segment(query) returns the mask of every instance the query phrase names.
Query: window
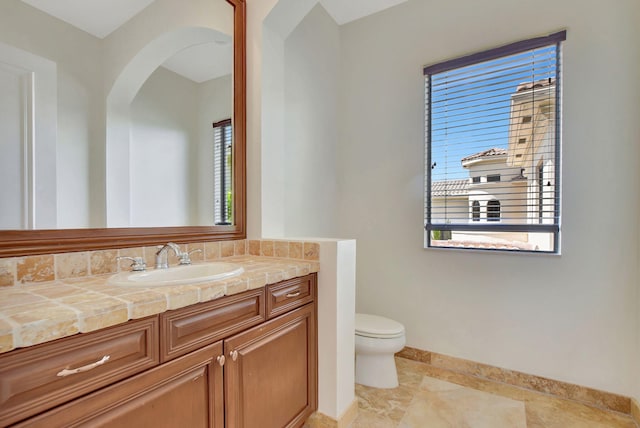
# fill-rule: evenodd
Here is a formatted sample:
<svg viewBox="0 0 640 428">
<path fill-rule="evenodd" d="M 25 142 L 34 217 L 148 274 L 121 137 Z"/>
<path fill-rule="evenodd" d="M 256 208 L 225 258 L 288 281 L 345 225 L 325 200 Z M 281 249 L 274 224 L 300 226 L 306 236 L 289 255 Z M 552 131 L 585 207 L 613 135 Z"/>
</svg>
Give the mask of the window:
<svg viewBox="0 0 640 428">
<path fill-rule="evenodd" d="M 425 67 L 425 167 L 425 199 L 425 247 L 439 247 L 559 253 L 560 213 L 560 175 L 561 83 L 561 48 L 567 32 L 562 32 L 523 41 Z M 459 205 L 466 202 L 471 208 L 471 215 L 460 215 Z M 480 205 L 486 206 L 486 221 L 481 221 Z M 454 187 L 461 179 L 475 186 Z M 455 195 L 437 189 L 457 189 Z M 481 182 L 480 176 L 486 176 L 486 182 Z M 436 238 L 431 231 L 439 231 Z M 539 170 L 539 165 L 544 165 L 544 171 Z"/>
<path fill-rule="evenodd" d="M 499 221 L 500 219 L 500 202 L 497 200 L 492 200 L 487 203 L 487 221 Z"/>
<path fill-rule="evenodd" d="M 232 225 L 232 219 L 233 208 L 232 193 L 232 128 L 231 119 L 227 119 L 219 122 L 213 123 L 214 137 L 214 169 L 218 169 L 220 173 L 214 175 L 214 225 Z"/>
<path fill-rule="evenodd" d="M 472 206 L 472 221 L 479 221 L 480 219 L 480 205 L 478 201 L 473 201 Z"/>
</svg>

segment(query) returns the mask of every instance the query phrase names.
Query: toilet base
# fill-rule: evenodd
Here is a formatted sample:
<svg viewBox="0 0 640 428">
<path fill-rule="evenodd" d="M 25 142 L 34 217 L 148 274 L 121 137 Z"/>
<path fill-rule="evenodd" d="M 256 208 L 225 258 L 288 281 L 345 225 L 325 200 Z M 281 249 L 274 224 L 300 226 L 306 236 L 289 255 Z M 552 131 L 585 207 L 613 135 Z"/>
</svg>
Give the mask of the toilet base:
<svg viewBox="0 0 640 428">
<path fill-rule="evenodd" d="M 393 352 L 388 354 L 356 354 L 355 375 L 355 382 L 366 386 L 378 388 L 394 388 L 398 387 L 398 379 L 395 361 Z"/>
</svg>

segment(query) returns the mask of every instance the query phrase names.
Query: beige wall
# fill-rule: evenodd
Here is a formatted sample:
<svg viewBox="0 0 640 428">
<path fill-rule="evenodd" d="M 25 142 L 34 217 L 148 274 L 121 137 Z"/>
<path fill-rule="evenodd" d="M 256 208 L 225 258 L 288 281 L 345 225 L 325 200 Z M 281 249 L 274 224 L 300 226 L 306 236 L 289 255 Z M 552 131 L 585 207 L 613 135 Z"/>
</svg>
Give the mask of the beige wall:
<svg viewBox="0 0 640 428">
<path fill-rule="evenodd" d="M 640 130 L 638 126 L 640 85 L 636 71 L 640 65 L 637 28 L 640 4 L 632 0 L 605 3 L 597 1 L 541 1 L 532 9 L 509 0 L 489 0 L 480 7 L 474 1 L 440 2 L 413 0 L 342 27 L 342 121 L 338 171 L 343 174 L 339 196 L 340 232 L 358 239 L 357 310 L 387 315 L 406 324 L 408 344 L 420 348 L 625 394 L 637 393 L 638 339 L 638 283 L 637 279 L 639 184 Z M 565 75 L 563 149 L 562 256 L 472 253 L 422 249 L 424 99 L 422 66 L 526 38 L 547 34 L 564 28 L 568 31 L 563 57 Z M 381 199 L 394 199 L 394 204 L 379 211 L 369 210 Z"/>
<path fill-rule="evenodd" d="M 337 188 L 336 158 L 338 139 L 337 121 L 339 72 L 339 27 L 321 5 L 317 5 L 284 41 L 284 106 L 285 110 L 284 143 L 284 237 L 309 236 L 334 236 L 337 221 L 335 199 Z"/>
</svg>

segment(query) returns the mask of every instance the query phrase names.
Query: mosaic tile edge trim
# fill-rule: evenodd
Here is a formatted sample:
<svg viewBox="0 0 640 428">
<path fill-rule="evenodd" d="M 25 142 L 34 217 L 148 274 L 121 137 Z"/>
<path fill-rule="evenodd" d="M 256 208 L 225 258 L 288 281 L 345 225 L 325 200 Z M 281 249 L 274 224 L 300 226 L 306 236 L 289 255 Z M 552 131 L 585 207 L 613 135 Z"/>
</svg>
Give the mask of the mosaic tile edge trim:
<svg viewBox="0 0 640 428">
<path fill-rule="evenodd" d="M 149 268 L 153 268 L 156 246 L 102 250 L 41 255 L 33 256 L 0 258 L 0 287 L 16 287 L 53 281 L 80 278 L 87 278 L 116 273 L 129 270 L 130 261 L 124 260 L 119 262 L 115 259 L 120 256 L 135 257 L 142 257 Z M 284 240 L 237 240 L 229 241 L 202 242 L 185 244 L 178 244 L 186 251 L 200 250 L 192 254 L 192 262 L 212 261 L 234 256 L 250 255 L 311 261 L 319 261 L 319 244 L 315 242 Z M 169 254 L 169 264 L 177 265 L 177 259 L 174 254 Z"/>
</svg>

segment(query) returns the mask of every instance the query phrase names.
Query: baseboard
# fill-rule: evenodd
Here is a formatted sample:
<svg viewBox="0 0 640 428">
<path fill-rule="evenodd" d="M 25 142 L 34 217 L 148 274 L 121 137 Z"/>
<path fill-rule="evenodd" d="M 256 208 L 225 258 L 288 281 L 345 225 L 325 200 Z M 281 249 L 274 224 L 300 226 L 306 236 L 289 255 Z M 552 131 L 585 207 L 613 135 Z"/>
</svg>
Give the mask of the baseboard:
<svg viewBox="0 0 640 428">
<path fill-rule="evenodd" d="M 352 402 L 337 420 L 320 412 L 316 412 L 306 421 L 305 427 L 314 428 L 347 428 L 356 418 L 358 414 L 358 402 L 356 397 Z"/>
<path fill-rule="evenodd" d="M 358 401 L 356 397 L 352 402 L 339 418 L 337 422 L 337 428 L 347 428 L 356 418 L 358 414 Z"/>
<path fill-rule="evenodd" d="M 636 399 L 632 398 L 631 401 L 631 414 L 632 418 L 636 424 L 640 426 L 640 405 Z"/>
<path fill-rule="evenodd" d="M 633 408 L 632 401 L 629 397 L 538 376 L 501 368 L 419 349 L 406 347 L 395 356 L 425 363 L 435 367 L 446 369 L 484 379 L 507 384 L 555 396 L 561 398 L 576 401 L 597 407 L 632 415 L 639 424 L 640 409 L 635 402 L 635 416 L 632 412 Z"/>
</svg>

